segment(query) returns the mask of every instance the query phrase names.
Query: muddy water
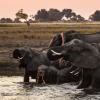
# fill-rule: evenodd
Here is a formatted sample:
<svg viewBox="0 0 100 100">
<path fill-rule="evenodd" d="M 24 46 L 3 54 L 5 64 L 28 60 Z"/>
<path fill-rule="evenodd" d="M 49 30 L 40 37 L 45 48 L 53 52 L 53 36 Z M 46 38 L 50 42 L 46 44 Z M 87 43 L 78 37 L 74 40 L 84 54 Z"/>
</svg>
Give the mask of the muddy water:
<svg viewBox="0 0 100 100">
<path fill-rule="evenodd" d="M 80 90 L 77 90 L 75 85 L 66 83 L 67 84 L 57 85 L 39 85 L 35 84 L 34 80 L 30 80 L 34 82 L 29 83 L 31 84 L 26 84 L 26 85 L 22 82 L 23 78 L 21 77 L 0 77 L 0 100 L 100 100 L 100 95 L 99 93 L 94 95 L 89 95 L 83 94 L 85 93 Z"/>
</svg>

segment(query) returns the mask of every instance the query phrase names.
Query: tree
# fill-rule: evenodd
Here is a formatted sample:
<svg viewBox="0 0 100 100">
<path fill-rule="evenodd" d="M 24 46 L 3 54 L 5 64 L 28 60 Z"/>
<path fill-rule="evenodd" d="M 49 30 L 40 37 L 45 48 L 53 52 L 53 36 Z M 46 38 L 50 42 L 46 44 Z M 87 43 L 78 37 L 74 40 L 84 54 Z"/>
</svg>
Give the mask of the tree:
<svg viewBox="0 0 100 100">
<path fill-rule="evenodd" d="M 14 21 L 14 23 L 20 23 L 22 22 L 18 19 L 20 18 L 15 18 Z"/>
<path fill-rule="evenodd" d="M 91 16 L 90 14 L 89 20 L 94 21 L 100 21 L 100 10 L 96 10 Z"/>
<path fill-rule="evenodd" d="M 40 9 L 42 10 L 39 10 L 35 16 L 35 19 L 39 21 L 47 21 L 48 20 L 48 16 L 49 16 L 47 11 L 44 9 Z"/>
<path fill-rule="evenodd" d="M 55 9 L 49 9 L 48 13 L 49 15 L 49 21 L 56 21 L 61 20 L 62 16 L 62 14 L 59 10 Z"/>
<path fill-rule="evenodd" d="M 23 10 L 24 9 L 20 9 L 16 14 L 16 18 L 20 19 L 24 19 L 25 20 L 28 27 L 30 26 L 30 24 L 27 19 L 28 19 L 28 14 L 24 13 Z"/>
<path fill-rule="evenodd" d="M 0 22 L 3 23 L 12 23 L 14 21 L 10 18 L 1 18 Z"/>
<path fill-rule="evenodd" d="M 49 9 L 49 11 L 44 10 L 46 9 L 42 9 L 40 10 L 39 10 L 35 16 L 35 20 L 40 21 L 56 21 L 61 20 L 62 16 L 62 14 L 59 10 L 55 9 Z"/>
<path fill-rule="evenodd" d="M 84 21 L 85 20 L 84 17 L 80 16 L 82 15 L 77 15 L 76 13 L 71 10 L 73 9 L 63 9 L 62 12 L 62 14 L 66 16 L 66 18 L 72 21 Z"/>
<path fill-rule="evenodd" d="M 77 15 L 76 13 L 71 10 L 73 9 L 64 9 L 61 11 L 57 10 L 59 9 L 55 9 L 51 8 L 53 9 L 49 9 L 49 11 L 47 11 L 44 9 L 39 10 L 35 16 L 34 16 L 36 21 L 57 21 L 62 20 L 63 17 L 67 19 L 65 20 L 78 21 L 84 21 L 84 19 L 81 15 Z"/>
<path fill-rule="evenodd" d="M 77 21 L 84 21 L 86 19 L 80 15 L 77 15 Z"/>
<path fill-rule="evenodd" d="M 73 15 L 71 15 L 72 13 L 72 9 L 63 9 L 62 14 L 66 16 L 68 18 L 69 18 Z"/>
</svg>

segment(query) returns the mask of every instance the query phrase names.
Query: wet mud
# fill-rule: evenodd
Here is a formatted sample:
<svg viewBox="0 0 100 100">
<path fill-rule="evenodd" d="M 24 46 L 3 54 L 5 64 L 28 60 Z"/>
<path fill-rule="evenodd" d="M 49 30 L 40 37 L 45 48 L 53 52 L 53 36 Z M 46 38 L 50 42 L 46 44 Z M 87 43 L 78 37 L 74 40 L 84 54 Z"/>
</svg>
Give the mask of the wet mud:
<svg viewBox="0 0 100 100">
<path fill-rule="evenodd" d="M 42 85 L 37 85 L 35 82 L 35 80 L 31 80 L 31 82 L 27 84 L 23 83 L 22 80 L 23 82 L 23 77 L 18 76 L 8 77 L 2 77 L 4 76 L 0 77 L 0 100 L 100 100 L 100 93 L 92 94 L 93 95 L 87 94 L 85 94 L 82 90 L 76 89 L 76 85 L 72 83 L 67 83 L 59 85 L 51 85 L 45 84 L 47 85 L 40 84 Z"/>
</svg>

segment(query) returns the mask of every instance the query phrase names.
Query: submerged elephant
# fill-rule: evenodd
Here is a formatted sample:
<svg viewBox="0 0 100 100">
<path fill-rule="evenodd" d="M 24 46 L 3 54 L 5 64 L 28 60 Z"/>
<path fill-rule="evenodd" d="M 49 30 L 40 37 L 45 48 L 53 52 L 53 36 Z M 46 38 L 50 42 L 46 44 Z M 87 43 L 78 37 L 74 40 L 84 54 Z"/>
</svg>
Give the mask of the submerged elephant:
<svg viewBox="0 0 100 100">
<path fill-rule="evenodd" d="M 82 40 L 86 42 L 93 43 L 99 43 L 100 41 L 100 32 L 98 32 L 91 34 L 81 34 L 81 33 L 77 31 L 71 30 L 72 31 L 68 31 L 63 33 L 59 33 L 54 36 L 51 41 L 49 45 L 49 47 L 60 46 L 72 40 L 73 39 L 78 39 Z"/>
<path fill-rule="evenodd" d="M 73 39 L 73 40 L 67 43 L 62 46 L 52 47 L 52 48 L 48 50 L 47 55 L 50 60 L 54 60 L 58 59 L 62 57 L 66 60 L 71 61 L 73 63 L 78 67 L 82 69 L 82 78 L 80 82 L 80 83 L 77 88 L 85 88 L 100 89 L 100 53 L 98 49 L 99 48 L 97 48 L 93 45 L 78 39 Z"/>
<path fill-rule="evenodd" d="M 31 76 L 34 80 L 36 78 L 37 72 L 37 66 L 41 65 L 42 64 L 49 66 L 51 63 L 47 57 L 45 52 L 41 52 L 34 50 L 33 50 L 29 48 L 17 48 L 19 49 L 15 49 L 13 52 L 13 57 L 17 59 L 19 59 L 19 64 L 20 62 L 19 66 L 20 68 L 23 67 L 25 69 L 24 82 L 29 82 L 29 77 Z"/>
</svg>

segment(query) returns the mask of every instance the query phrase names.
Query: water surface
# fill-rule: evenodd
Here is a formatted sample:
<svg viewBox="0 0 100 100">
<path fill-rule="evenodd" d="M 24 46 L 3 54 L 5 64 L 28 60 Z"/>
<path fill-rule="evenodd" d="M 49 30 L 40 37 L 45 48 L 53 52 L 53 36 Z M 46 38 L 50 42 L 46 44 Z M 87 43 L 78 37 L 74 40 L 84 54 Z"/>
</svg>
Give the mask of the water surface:
<svg viewBox="0 0 100 100">
<path fill-rule="evenodd" d="M 58 85 L 37 85 L 35 82 L 35 80 L 31 80 L 33 81 L 29 84 L 25 84 L 21 81 L 23 81 L 23 77 L 13 76 L 15 77 L 0 77 L 0 100 L 100 100 L 100 95 L 99 93 L 94 95 L 88 95 L 84 94 L 84 92 L 80 90 L 76 89 L 76 85 L 72 84 L 64 83 L 66 84 Z"/>
</svg>

